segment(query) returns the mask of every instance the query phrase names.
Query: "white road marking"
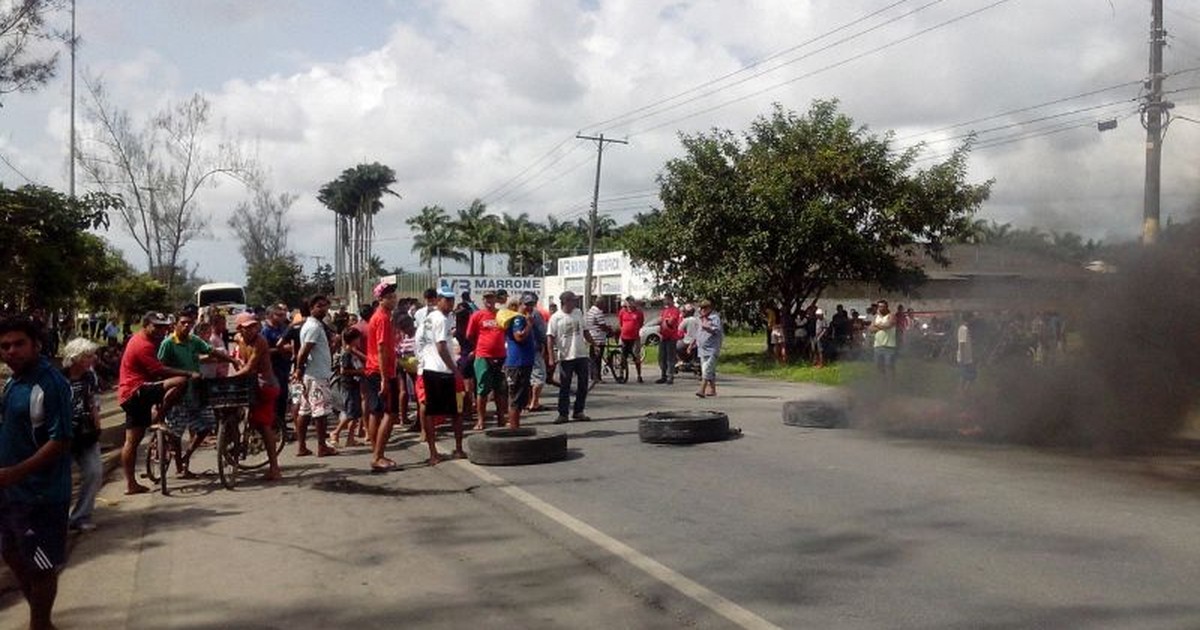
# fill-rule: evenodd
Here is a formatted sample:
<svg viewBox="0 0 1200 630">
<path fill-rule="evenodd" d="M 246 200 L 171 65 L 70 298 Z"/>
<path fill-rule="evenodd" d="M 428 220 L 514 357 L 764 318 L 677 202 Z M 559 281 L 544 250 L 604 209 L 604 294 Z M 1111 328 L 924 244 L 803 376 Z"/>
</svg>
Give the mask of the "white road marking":
<svg viewBox="0 0 1200 630">
<path fill-rule="evenodd" d="M 664 565 L 531 494 L 511 484 L 506 480 L 485 469 L 464 462 L 462 467 L 497 489 L 643 571 L 652 577 L 676 589 L 681 593 L 742 628 L 758 630 L 781 630 L 777 626 Z"/>
</svg>

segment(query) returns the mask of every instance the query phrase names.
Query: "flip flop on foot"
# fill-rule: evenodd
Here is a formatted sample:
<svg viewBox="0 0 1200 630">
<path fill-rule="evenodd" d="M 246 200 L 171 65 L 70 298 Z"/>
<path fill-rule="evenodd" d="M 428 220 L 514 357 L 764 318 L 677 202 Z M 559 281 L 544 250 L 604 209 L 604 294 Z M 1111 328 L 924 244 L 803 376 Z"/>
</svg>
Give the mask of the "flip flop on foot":
<svg viewBox="0 0 1200 630">
<path fill-rule="evenodd" d="M 706 394 L 702 392 L 696 392 L 695 395 L 700 398 L 705 398 L 706 396 Z"/>
<path fill-rule="evenodd" d="M 335 456 L 339 454 L 339 452 L 336 448 L 329 447 L 318 448 L 317 457 L 322 458 L 320 457 Z"/>
<path fill-rule="evenodd" d="M 304 457 L 313 455 L 312 451 L 306 448 L 297 450 L 296 457 Z"/>
<path fill-rule="evenodd" d="M 455 450 L 452 454 L 453 459 L 467 459 L 467 455 L 464 451 L 460 450 Z"/>
<path fill-rule="evenodd" d="M 264 477 L 264 481 L 271 482 L 278 481 L 282 479 L 282 475 L 281 471 L 274 471 L 272 472 L 268 472 Z"/>
<path fill-rule="evenodd" d="M 138 485 L 131 488 L 127 488 L 125 492 L 126 495 L 134 495 L 146 493 L 150 492 L 150 488 Z"/>
</svg>

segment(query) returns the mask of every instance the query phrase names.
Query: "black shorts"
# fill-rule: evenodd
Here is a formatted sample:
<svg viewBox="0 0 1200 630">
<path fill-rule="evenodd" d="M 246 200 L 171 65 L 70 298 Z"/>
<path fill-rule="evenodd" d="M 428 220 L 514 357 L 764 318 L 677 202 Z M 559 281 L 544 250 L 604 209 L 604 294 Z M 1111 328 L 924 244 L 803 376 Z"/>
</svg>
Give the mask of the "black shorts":
<svg viewBox="0 0 1200 630">
<path fill-rule="evenodd" d="M 34 504 L 24 503 L 7 503 L 0 507 L 0 548 L 8 555 L 9 550 L 15 550 L 18 559 L 29 573 L 41 573 L 61 570 L 66 562 L 66 545 L 68 533 L 69 503 Z"/>
<path fill-rule="evenodd" d="M 162 382 L 152 382 L 141 385 L 132 396 L 120 405 L 125 412 L 125 429 L 148 428 L 152 422 L 152 410 L 154 405 L 161 404 L 164 398 L 165 390 Z"/>
<path fill-rule="evenodd" d="M 423 371 L 422 376 L 425 397 L 424 412 L 426 417 L 444 417 L 458 415 L 457 397 L 454 374 L 430 371 Z"/>
<path fill-rule="evenodd" d="M 504 366 L 504 373 L 508 391 L 510 408 L 524 409 L 528 405 L 531 394 L 531 384 L 532 366 Z"/>
<path fill-rule="evenodd" d="M 381 414 L 387 413 L 392 414 L 398 413 L 400 407 L 399 403 L 400 397 L 400 381 L 397 377 L 389 378 L 390 393 L 385 401 L 382 397 L 382 376 L 378 373 L 367 375 L 365 381 L 367 385 L 366 413 Z"/>
<path fill-rule="evenodd" d="M 627 340 L 623 339 L 620 340 L 622 357 L 627 359 L 632 356 L 637 357 L 639 353 L 640 340 L 636 339 Z"/>
</svg>

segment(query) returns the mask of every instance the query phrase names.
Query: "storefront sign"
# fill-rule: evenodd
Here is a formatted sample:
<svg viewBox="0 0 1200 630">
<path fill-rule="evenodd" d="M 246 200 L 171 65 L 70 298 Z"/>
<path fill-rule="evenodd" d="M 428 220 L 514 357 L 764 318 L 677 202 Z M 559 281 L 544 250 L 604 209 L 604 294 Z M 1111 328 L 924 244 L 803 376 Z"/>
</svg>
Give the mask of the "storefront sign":
<svg viewBox="0 0 1200 630">
<path fill-rule="evenodd" d="M 480 296 L 485 289 L 496 290 L 504 289 L 512 296 L 526 291 L 537 293 L 541 298 L 543 291 L 543 279 L 539 277 L 505 277 L 483 276 L 444 276 L 439 279 L 439 288 L 451 288 L 456 296 L 467 290 L 474 296 Z"/>
</svg>

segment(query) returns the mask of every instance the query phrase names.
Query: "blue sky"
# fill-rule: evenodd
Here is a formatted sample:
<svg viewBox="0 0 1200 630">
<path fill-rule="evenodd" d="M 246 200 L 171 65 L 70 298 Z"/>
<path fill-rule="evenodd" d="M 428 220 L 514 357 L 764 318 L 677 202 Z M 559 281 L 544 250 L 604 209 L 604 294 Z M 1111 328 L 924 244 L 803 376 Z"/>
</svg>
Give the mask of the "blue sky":
<svg viewBox="0 0 1200 630">
<path fill-rule="evenodd" d="M 677 134 L 721 126 L 741 130 L 776 101 L 800 111 L 814 98 L 839 98 L 846 113 L 875 130 L 894 129 L 901 143 L 925 140 L 934 156 L 966 129 L 982 130 L 969 178 L 997 180 L 982 217 L 1111 239 L 1134 236 L 1139 230 L 1144 136 L 1136 115 L 1136 85 L 938 133 L 944 127 L 1145 77 L 1150 3 L 1144 0 L 1013 0 L 989 9 L 992 0 L 901 1 L 872 19 L 805 46 L 804 42 L 893 4 L 882 0 L 638 1 L 557 2 L 548 0 L 414 2 L 380 1 L 93 0 L 79 3 L 80 72 L 103 77 L 113 100 L 138 121 L 197 91 L 206 95 L 225 129 L 255 150 L 276 191 L 296 193 L 291 246 L 304 256 L 332 256 L 329 214 L 315 200 L 316 189 L 356 162 L 379 161 L 396 168 L 402 200 L 391 200 L 377 222 L 379 252 L 390 264 L 417 267 L 404 220 L 429 203 L 457 210 L 479 195 L 496 211 L 576 219 L 590 201 L 594 148 L 570 138 L 579 131 L 629 137 L 631 145 L 606 152 L 601 206 L 621 222 L 653 203 L 654 175 L 678 150 Z M 0 164 L 0 182 L 12 186 L 30 180 L 66 188 L 67 65 L 59 78 L 37 94 L 8 95 L 0 112 L 0 151 L 21 173 Z M 241 280 L 241 261 L 225 221 L 247 192 L 234 182 L 224 182 L 200 195 L 198 209 L 211 218 L 211 234 L 188 245 L 183 255 L 213 280 Z M 1200 174 L 1194 165 L 1200 125 L 1179 118 L 1169 129 L 1164 160 L 1164 215 L 1189 217 L 1200 199 Z M 1168 2 L 1168 72 L 1200 66 L 1200 4 Z M 735 75 L 666 105 L 690 101 L 656 115 L 596 125 L 731 73 Z M 1200 121 L 1200 89 L 1176 93 L 1177 113 Z M 1200 88 L 1200 72 L 1169 77 L 1168 89 Z M 1100 135 L 1091 124 L 1111 116 L 1120 119 L 1118 130 Z M 117 225 L 108 235 L 142 263 Z M 1043 135 L 1065 120 L 1079 126 Z M 778 53 L 774 59 L 744 71 L 750 63 Z M 525 177 L 502 186 L 532 164 Z"/>
</svg>

